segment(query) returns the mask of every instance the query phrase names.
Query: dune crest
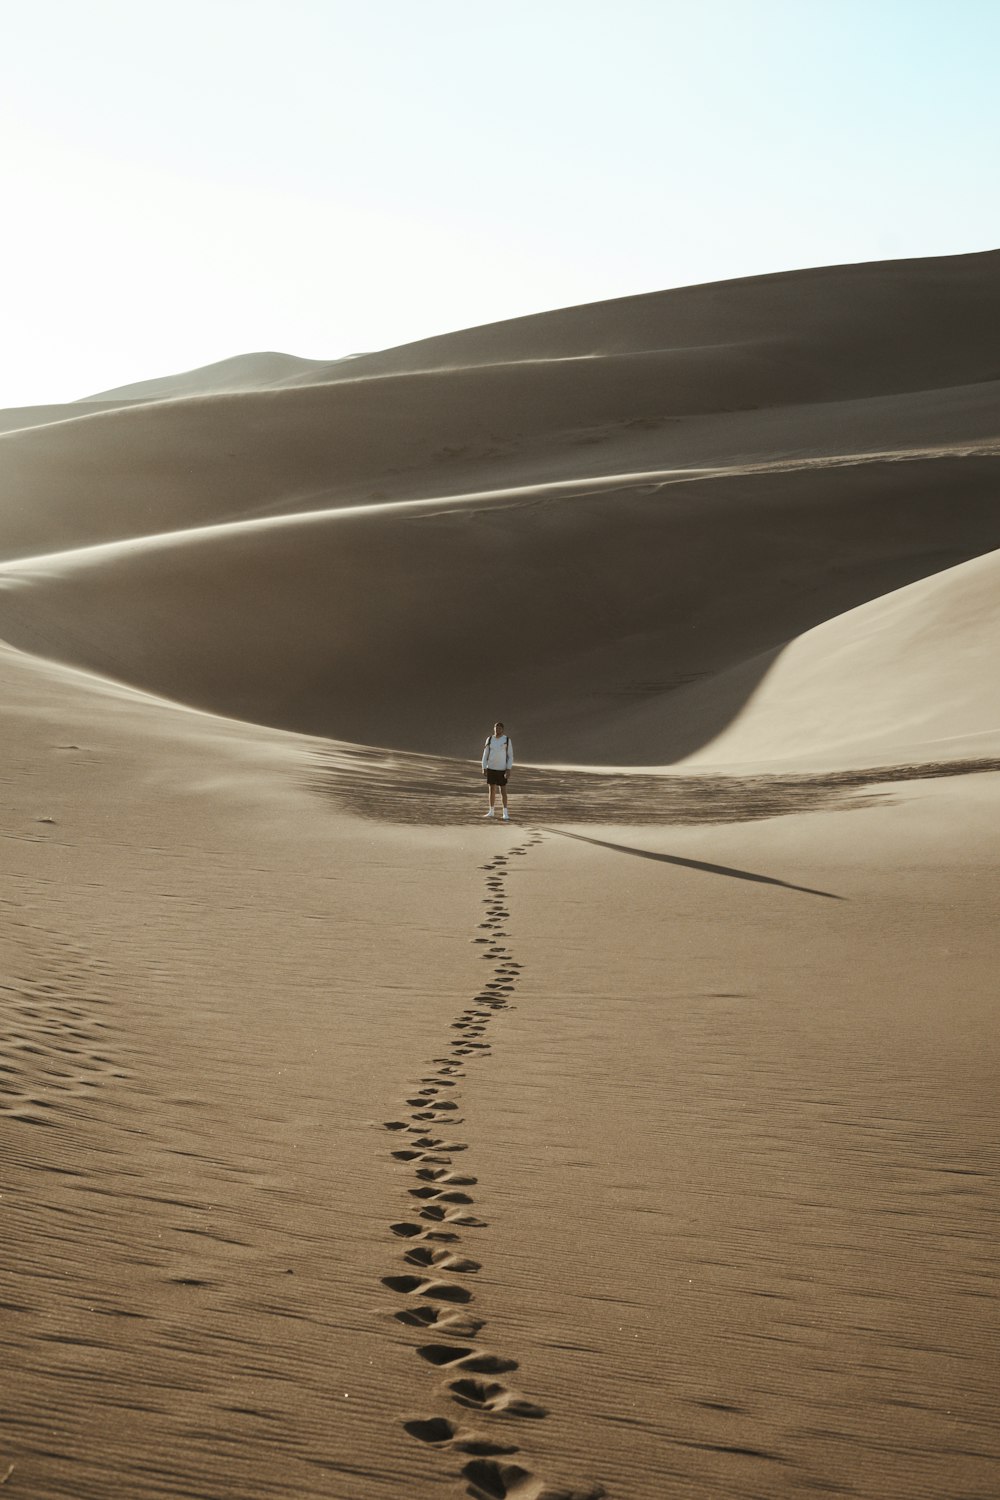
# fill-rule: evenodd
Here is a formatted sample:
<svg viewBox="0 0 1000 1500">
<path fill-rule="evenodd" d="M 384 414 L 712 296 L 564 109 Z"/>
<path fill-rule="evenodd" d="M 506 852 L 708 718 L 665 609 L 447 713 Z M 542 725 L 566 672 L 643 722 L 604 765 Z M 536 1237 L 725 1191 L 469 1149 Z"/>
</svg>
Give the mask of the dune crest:
<svg viewBox="0 0 1000 1500">
<path fill-rule="evenodd" d="M 176 374 L 138 382 L 99 392 L 84 398 L 86 402 L 101 402 L 121 398 L 130 401 L 153 401 L 249 390 L 272 388 L 295 381 L 304 382 L 330 368 L 330 362 L 309 360 L 277 352 L 270 351 L 236 356 Z"/>
</svg>

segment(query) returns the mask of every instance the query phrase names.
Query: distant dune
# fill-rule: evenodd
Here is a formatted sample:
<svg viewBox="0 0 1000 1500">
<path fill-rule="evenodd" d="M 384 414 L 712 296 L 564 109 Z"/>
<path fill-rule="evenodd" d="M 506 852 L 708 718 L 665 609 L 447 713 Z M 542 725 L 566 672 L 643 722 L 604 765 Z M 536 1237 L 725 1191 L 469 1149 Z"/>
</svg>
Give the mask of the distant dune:
<svg viewBox="0 0 1000 1500">
<path fill-rule="evenodd" d="M 552 311 L 453 333 L 357 358 L 349 376 L 442 369 L 533 360 L 588 358 L 640 352 L 689 357 L 714 354 L 718 368 L 724 368 L 727 347 L 753 352 L 788 399 L 803 400 L 902 390 L 1000 377 L 992 329 L 1000 304 L 1000 251 L 979 254 L 826 267 L 693 286 Z"/>
<path fill-rule="evenodd" d="M 100 392 L 84 399 L 88 401 L 106 401 L 121 397 L 131 401 L 161 400 L 237 391 L 272 388 L 295 381 L 306 383 L 312 378 L 320 378 L 323 371 L 330 368 L 329 362 L 313 361 L 275 352 L 262 352 L 237 356 L 175 375 L 156 378 Z"/>
<path fill-rule="evenodd" d="M 773 359 L 776 379 L 795 391 L 794 399 L 810 399 L 820 388 L 829 397 L 852 392 L 896 391 L 1000 376 L 991 326 L 1000 306 L 1000 250 L 980 254 L 825 267 L 690 286 L 544 312 L 437 336 L 393 348 L 324 362 L 271 352 L 242 355 L 195 370 L 98 393 L 92 399 L 176 396 L 397 374 L 466 369 L 486 365 L 588 359 L 638 353 L 716 357 L 717 371 L 724 365 L 726 349 L 742 347 Z"/>
<path fill-rule="evenodd" d="M 991 331 L 1000 315 L 1000 255 L 819 270 L 674 291 L 541 315 L 321 367 L 307 361 L 307 384 L 151 402 L 136 400 L 137 386 L 122 389 L 128 405 L 81 420 L 82 404 L 65 407 L 70 423 L 0 436 L 6 498 L 0 555 L 23 554 L 248 516 L 393 498 L 490 490 L 499 486 L 668 467 L 971 442 L 994 436 L 1000 372 Z M 190 376 L 196 387 L 235 371 L 248 379 L 287 369 L 287 356 L 247 356 Z"/>
</svg>

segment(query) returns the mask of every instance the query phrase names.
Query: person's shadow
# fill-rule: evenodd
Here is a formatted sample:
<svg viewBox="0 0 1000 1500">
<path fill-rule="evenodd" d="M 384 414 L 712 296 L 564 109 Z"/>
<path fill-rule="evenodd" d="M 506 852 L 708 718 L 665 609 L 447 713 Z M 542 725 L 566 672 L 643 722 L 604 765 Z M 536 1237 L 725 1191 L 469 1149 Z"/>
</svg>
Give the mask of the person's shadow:
<svg viewBox="0 0 1000 1500">
<path fill-rule="evenodd" d="M 618 844 L 537 824 L 546 832 L 638 857 L 746 881 L 771 885 L 821 897 L 840 901 L 848 898 L 832 893 L 799 885 L 768 876 L 735 868 Z"/>
</svg>

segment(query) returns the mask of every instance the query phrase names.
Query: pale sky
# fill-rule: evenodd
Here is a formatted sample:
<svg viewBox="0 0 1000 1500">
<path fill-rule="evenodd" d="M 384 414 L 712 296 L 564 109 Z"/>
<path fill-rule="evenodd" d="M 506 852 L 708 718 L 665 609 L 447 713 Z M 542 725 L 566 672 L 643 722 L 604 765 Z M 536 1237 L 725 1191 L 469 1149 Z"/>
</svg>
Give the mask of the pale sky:
<svg viewBox="0 0 1000 1500">
<path fill-rule="evenodd" d="M 0 407 L 62 401 L 254 350 L 273 349 L 321 360 L 557 306 L 801 266 L 984 250 L 1000 246 L 999 2 L 988 0 L 516 0 L 124 0 L 0 0 L 0 127 L 4 147 Z"/>
</svg>

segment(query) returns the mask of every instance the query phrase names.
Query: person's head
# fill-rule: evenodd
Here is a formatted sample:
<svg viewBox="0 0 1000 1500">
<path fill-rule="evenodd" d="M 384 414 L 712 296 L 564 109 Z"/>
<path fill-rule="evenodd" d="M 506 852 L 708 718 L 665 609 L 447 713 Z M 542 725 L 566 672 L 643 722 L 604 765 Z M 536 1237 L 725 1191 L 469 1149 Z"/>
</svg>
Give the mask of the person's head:
<svg viewBox="0 0 1000 1500">
<path fill-rule="evenodd" d="M 504 731 L 504 724 L 500 721 L 496 721 L 494 727 L 494 735 L 500 736 Z"/>
</svg>

